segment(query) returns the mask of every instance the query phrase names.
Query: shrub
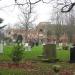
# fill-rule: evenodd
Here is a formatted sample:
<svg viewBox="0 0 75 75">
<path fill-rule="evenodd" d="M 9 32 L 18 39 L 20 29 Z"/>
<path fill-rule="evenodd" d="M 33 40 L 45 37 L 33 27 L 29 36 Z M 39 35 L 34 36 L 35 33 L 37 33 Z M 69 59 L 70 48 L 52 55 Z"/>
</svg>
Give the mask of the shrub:
<svg viewBox="0 0 75 75">
<path fill-rule="evenodd" d="M 68 50 L 68 46 L 63 46 L 63 50 Z"/>
<path fill-rule="evenodd" d="M 61 66 L 59 65 L 53 65 L 53 69 L 55 73 L 58 73 L 60 70 Z"/>
<path fill-rule="evenodd" d="M 16 43 L 18 44 L 14 46 L 14 50 L 12 52 L 12 61 L 17 64 L 21 61 L 23 57 L 24 49 L 22 44 Z"/>
</svg>

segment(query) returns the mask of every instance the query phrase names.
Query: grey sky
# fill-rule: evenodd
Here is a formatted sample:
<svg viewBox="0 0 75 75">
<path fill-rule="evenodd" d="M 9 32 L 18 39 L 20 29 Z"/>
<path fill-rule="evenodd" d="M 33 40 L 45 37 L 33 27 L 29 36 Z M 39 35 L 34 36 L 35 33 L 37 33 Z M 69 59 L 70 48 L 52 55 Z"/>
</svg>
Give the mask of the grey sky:
<svg viewBox="0 0 75 75">
<path fill-rule="evenodd" d="M 19 11 L 17 7 L 16 6 L 14 7 L 15 6 L 6 7 L 7 6 L 13 4 L 14 4 L 14 0 L 3 0 L 1 1 L 0 2 L 0 17 L 4 19 L 4 23 L 2 24 L 11 24 L 12 25 L 19 21 L 17 18 L 19 18 L 17 16 L 19 13 Z M 35 20 L 35 24 L 37 24 L 42 21 L 48 21 L 52 13 L 52 5 L 54 4 L 50 3 L 52 4 L 43 4 L 42 2 L 38 2 L 40 3 L 36 4 L 35 11 L 37 13 L 35 13 L 37 17 L 36 22 Z M 5 8 L 2 9 L 2 7 L 5 7 Z M 22 1 L 24 0 L 20 0 L 18 1 Z M 34 1 L 36 0 L 32 0 L 30 1 Z M 73 0 L 72 0 L 73 2 L 75 1 Z M 50 0 L 45 0 L 48 1 Z"/>
<path fill-rule="evenodd" d="M 3 24 L 9 24 L 7 23 L 12 24 L 13 24 L 19 21 L 18 20 L 17 17 L 18 19 L 17 15 L 19 14 L 19 11 L 15 5 L 15 7 L 13 6 L 7 7 L 2 9 L 2 7 L 8 6 L 9 5 L 14 4 L 14 0 L 3 0 L 1 1 L 0 2 L 0 17 L 4 18 L 4 20 L 5 20 Z M 37 24 L 42 21 L 48 21 L 48 20 L 50 16 L 49 14 L 51 14 L 52 8 L 50 4 L 44 4 L 41 2 L 39 2 L 39 3 L 35 5 L 35 10 L 33 10 L 37 13 L 35 13 L 37 17 L 36 21 L 34 22 Z M 33 1 L 35 0 L 31 0 Z"/>
</svg>

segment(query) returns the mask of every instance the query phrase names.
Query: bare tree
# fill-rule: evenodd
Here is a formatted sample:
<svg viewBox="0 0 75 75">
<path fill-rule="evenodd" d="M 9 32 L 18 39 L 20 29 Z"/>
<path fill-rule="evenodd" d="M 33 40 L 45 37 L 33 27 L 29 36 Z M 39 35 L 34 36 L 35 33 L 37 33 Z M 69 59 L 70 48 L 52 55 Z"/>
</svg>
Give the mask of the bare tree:
<svg viewBox="0 0 75 75">
<path fill-rule="evenodd" d="M 75 5 L 75 3 L 71 3 L 62 7 L 61 12 L 70 12 Z"/>
<path fill-rule="evenodd" d="M 32 15 L 35 13 L 33 12 L 30 13 L 29 11 L 30 11 L 26 5 L 26 7 L 24 6 L 19 6 L 19 8 L 21 12 L 20 16 L 18 17 L 20 21 L 21 25 L 22 26 L 20 26 L 22 30 L 23 28 L 26 32 L 25 33 L 25 39 L 27 43 L 28 41 L 28 33 L 29 29 L 33 27 L 33 22 L 34 22 L 36 18 L 35 15 L 32 19 Z M 34 7 L 30 8 L 33 9 L 33 8 Z"/>
<path fill-rule="evenodd" d="M 20 6 L 27 5 L 28 5 L 30 11 L 29 11 L 31 14 L 31 10 L 32 6 L 40 2 L 48 4 L 49 3 L 53 1 L 55 0 L 47 0 L 49 1 L 43 0 L 35 0 L 35 2 L 32 2 L 32 0 L 23 0 L 26 2 L 22 3 L 18 1 L 20 0 L 15 0 L 16 5 Z"/>
</svg>

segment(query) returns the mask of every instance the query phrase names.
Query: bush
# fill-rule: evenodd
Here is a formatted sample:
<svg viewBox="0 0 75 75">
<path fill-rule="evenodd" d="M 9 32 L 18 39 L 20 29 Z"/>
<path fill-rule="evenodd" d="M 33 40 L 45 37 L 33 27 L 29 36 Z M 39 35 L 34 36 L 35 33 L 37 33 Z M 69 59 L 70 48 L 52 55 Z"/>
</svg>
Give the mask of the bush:
<svg viewBox="0 0 75 75">
<path fill-rule="evenodd" d="M 68 50 L 68 46 L 63 46 L 63 50 Z"/>
<path fill-rule="evenodd" d="M 24 51 L 23 45 L 18 43 L 16 44 L 18 45 L 14 46 L 14 50 L 12 52 L 12 60 L 14 63 L 18 63 L 22 60 Z"/>
<path fill-rule="evenodd" d="M 55 73 L 58 73 L 60 70 L 61 66 L 59 65 L 53 65 L 53 69 Z"/>
</svg>

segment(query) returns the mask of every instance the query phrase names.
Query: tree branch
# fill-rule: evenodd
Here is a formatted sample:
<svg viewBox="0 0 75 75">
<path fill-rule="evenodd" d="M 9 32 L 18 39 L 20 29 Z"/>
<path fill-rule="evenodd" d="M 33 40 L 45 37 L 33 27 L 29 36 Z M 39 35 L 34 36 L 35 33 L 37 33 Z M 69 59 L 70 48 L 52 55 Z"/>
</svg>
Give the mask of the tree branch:
<svg viewBox="0 0 75 75">
<path fill-rule="evenodd" d="M 33 3 L 30 4 L 36 4 L 42 0 L 39 0 Z"/>
<path fill-rule="evenodd" d="M 5 26 L 1 26 L 0 29 L 4 28 L 4 27 L 8 25 L 3 25 Z"/>
<path fill-rule="evenodd" d="M 55 0 L 49 0 L 51 1 L 47 2 L 43 0 L 41 0 L 42 2 L 48 4 L 53 1 Z"/>
<path fill-rule="evenodd" d="M 63 8 L 62 6 L 61 12 L 70 12 L 71 10 L 75 5 L 75 3 L 71 3 L 70 7 L 69 5 L 65 5 Z M 69 6 L 68 10 L 64 10 L 65 7 L 67 8 Z"/>
<path fill-rule="evenodd" d="M 42 0 L 39 0 L 33 3 L 29 0 L 29 2 L 29 3 L 34 4 L 35 4 L 41 1 Z M 16 3 L 19 5 L 24 5 L 28 3 L 28 2 L 24 3 L 25 4 L 20 4 L 16 1 L 18 0 L 15 0 L 15 4 Z"/>
</svg>

